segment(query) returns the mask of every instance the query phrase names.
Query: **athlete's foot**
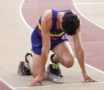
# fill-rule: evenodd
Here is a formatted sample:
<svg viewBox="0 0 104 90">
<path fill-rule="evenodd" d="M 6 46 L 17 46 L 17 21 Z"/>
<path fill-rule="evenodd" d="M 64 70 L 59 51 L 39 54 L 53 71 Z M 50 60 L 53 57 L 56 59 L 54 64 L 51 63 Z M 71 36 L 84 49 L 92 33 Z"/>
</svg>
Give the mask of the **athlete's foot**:
<svg viewBox="0 0 104 90">
<path fill-rule="evenodd" d="M 47 69 L 45 79 L 49 80 L 58 84 L 64 83 L 63 82 L 63 80 L 62 82 L 60 76 L 60 72 L 57 68 L 57 70 L 53 68 L 53 64 L 49 64 L 48 68 Z"/>
<path fill-rule="evenodd" d="M 31 56 L 33 55 L 31 53 L 27 53 L 25 56 L 25 61 L 20 61 L 20 63 L 18 67 L 18 74 L 21 75 L 31 75 L 30 69 L 29 66 L 28 58 L 26 57 Z"/>
<path fill-rule="evenodd" d="M 52 54 L 50 58 L 52 63 L 54 64 L 50 64 L 49 67 L 51 68 L 51 72 L 56 75 L 62 77 L 63 77 L 61 70 L 59 66 L 57 55 L 53 54 Z"/>
<path fill-rule="evenodd" d="M 18 68 L 18 72 L 17 73 L 22 76 L 23 75 L 25 75 L 24 68 L 24 61 L 20 61 Z"/>
<path fill-rule="evenodd" d="M 30 69 L 26 67 L 25 66 L 25 62 L 24 61 L 20 61 L 18 68 L 18 73 L 17 71 L 18 75 L 24 76 L 22 75 L 31 75 Z"/>
</svg>

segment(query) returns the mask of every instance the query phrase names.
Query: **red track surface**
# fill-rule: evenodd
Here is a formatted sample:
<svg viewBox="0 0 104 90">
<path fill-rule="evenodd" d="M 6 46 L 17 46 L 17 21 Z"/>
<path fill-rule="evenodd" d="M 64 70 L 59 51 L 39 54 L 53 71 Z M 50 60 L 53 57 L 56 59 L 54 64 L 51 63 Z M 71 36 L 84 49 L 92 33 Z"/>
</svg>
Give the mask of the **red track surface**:
<svg viewBox="0 0 104 90">
<path fill-rule="evenodd" d="M 98 27 L 92 23 L 88 21 L 81 16 L 79 15 L 81 18 L 82 27 L 81 25 L 82 35 L 82 40 L 84 45 L 85 51 L 85 62 L 88 64 L 101 70 L 104 71 L 104 54 L 103 56 L 104 52 L 104 30 Z M 59 2 L 55 0 L 49 1 L 51 0 L 25 0 L 22 10 L 23 15 L 27 23 L 33 28 L 34 28 L 38 21 L 38 19 L 45 9 L 57 9 L 61 10 L 62 9 L 66 9 L 70 8 L 76 11 L 77 12 L 74 7 L 72 3 L 72 0 L 60 0 Z"/>
<path fill-rule="evenodd" d="M 4 83 L 0 81 L 0 90 L 13 90 L 11 88 Z"/>
</svg>

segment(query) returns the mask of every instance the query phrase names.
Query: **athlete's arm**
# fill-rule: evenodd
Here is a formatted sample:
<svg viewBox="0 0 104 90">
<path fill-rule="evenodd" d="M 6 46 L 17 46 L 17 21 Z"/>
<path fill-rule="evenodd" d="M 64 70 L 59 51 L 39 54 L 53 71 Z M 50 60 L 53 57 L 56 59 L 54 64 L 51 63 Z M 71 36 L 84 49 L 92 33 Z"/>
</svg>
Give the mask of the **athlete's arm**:
<svg viewBox="0 0 104 90">
<path fill-rule="evenodd" d="M 75 51 L 77 59 L 78 59 L 79 64 L 81 68 L 84 79 L 85 83 L 87 81 L 91 81 L 92 82 L 96 80 L 94 80 L 88 76 L 85 68 L 84 57 L 84 51 L 83 46 L 81 41 L 80 28 L 80 26 L 77 31 L 76 35 L 73 36 L 74 46 Z"/>
<path fill-rule="evenodd" d="M 79 63 L 82 70 L 83 75 L 85 73 L 86 73 L 84 62 L 84 52 L 83 47 L 81 41 L 80 33 L 80 29 L 78 29 L 77 32 L 73 37 L 74 45 L 74 49 Z"/>
<path fill-rule="evenodd" d="M 41 21 L 42 29 L 41 33 L 42 37 L 42 47 L 41 56 L 40 69 L 40 75 L 44 74 L 45 69 L 45 65 L 49 54 L 50 48 L 50 30 L 52 23 L 51 24 L 52 20 L 51 22 L 52 17 L 51 19 L 52 16 L 50 11 L 46 11 L 42 18 L 42 23 Z"/>
<path fill-rule="evenodd" d="M 52 15 L 50 10 L 47 11 L 45 11 L 41 19 L 42 31 L 41 29 L 42 41 L 42 49 L 41 54 L 40 67 L 39 65 L 40 69 L 39 67 L 39 73 L 31 83 L 30 86 L 33 86 L 37 84 L 38 82 L 41 86 L 42 84 L 42 82 L 44 78 L 45 70 L 45 64 L 46 64 L 50 49 L 50 29 L 52 25 L 52 17 L 51 19 Z"/>
</svg>

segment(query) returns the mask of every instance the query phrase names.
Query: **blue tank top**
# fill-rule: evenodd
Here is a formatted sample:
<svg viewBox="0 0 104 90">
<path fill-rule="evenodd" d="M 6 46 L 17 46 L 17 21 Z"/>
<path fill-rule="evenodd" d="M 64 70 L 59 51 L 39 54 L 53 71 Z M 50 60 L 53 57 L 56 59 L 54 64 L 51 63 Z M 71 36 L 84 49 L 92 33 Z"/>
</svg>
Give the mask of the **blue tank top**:
<svg viewBox="0 0 104 90">
<path fill-rule="evenodd" d="M 50 31 L 50 35 L 51 39 L 54 38 L 54 39 L 62 36 L 63 34 L 64 36 L 64 33 L 61 29 L 57 29 L 57 25 L 56 27 L 57 23 L 57 16 L 58 12 L 73 12 L 69 9 L 67 10 L 62 10 L 60 11 L 52 10 L 52 27 Z M 38 28 L 41 33 L 42 28 L 41 25 L 41 18 L 39 19 Z"/>
</svg>

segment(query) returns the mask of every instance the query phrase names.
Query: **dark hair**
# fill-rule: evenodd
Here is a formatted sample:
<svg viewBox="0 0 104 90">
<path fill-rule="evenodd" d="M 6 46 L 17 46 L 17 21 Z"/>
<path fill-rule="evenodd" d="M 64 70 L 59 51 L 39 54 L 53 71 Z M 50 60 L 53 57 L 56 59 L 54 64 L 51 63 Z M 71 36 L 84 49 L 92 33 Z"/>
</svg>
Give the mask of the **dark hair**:
<svg viewBox="0 0 104 90">
<path fill-rule="evenodd" d="M 73 35 L 76 34 L 76 31 L 80 24 L 80 21 L 77 15 L 71 12 L 66 12 L 63 17 L 62 20 L 62 27 L 65 33 L 69 35 Z"/>
</svg>

